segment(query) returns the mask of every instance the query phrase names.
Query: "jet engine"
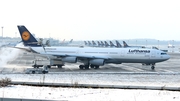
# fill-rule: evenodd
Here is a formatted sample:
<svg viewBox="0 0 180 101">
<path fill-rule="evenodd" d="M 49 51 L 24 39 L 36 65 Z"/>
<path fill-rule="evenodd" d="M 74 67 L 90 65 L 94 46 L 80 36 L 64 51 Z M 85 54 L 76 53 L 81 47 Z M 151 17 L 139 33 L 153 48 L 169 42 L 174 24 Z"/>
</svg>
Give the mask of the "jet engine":
<svg viewBox="0 0 180 101">
<path fill-rule="evenodd" d="M 75 57 L 64 57 L 61 59 L 63 63 L 64 62 L 75 63 L 77 62 L 77 58 Z"/>
<path fill-rule="evenodd" d="M 93 65 L 103 66 L 104 64 L 104 59 L 93 59 L 88 62 Z"/>
</svg>

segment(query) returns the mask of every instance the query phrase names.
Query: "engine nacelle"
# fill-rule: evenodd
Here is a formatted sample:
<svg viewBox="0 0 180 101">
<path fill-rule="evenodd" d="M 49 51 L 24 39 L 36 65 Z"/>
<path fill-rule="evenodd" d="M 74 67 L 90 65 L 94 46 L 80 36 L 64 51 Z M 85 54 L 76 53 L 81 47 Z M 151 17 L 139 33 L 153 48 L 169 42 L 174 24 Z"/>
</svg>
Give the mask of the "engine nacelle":
<svg viewBox="0 0 180 101">
<path fill-rule="evenodd" d="M 93 65 L 103 66 L 104 64 L 104 59 L 93 59 L 88 62 Z"/>
<path fill-rule="evenodd" d="M 77 58 L 75 57 L 64 57 L 61 59 L 63 62 L 76 63 L 77 62 Z"/>
</svg>

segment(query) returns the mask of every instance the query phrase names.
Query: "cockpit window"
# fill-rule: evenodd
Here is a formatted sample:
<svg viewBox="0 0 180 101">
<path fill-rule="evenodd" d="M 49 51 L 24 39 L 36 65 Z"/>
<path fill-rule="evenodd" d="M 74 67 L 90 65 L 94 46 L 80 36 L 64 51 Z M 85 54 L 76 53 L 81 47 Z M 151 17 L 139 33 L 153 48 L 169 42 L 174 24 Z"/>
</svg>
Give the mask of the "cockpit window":
<svg viewBox="0 0 180 101">
<path fill-rule="evenodd" d="M 160 50 L 158 48 L 153 46 L 152 48 L 155 49 Z"/>
<path fill-rule="evenodd" d="M 161 55 L 167 55 L 167 53 L 161 53 Z"/>
</svg>

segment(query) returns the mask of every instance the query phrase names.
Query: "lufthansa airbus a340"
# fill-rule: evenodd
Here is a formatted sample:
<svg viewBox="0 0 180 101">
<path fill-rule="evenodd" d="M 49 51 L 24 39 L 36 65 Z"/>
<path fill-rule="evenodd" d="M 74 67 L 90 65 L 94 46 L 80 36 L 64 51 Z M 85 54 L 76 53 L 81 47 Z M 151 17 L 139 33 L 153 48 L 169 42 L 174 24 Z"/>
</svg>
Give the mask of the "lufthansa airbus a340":
<svg viewBox="0 0 180 101">
<path fill-rule="evenodd" d="M 97 48 L 89 47 L 43 47 L 42 45 L 38 44 L 38 42 L 27 29 L 25 26 L 18 26 L 18 29 L 23 42 L 26 47 L 27 48 L 17 47 L 16 48 L 22 49 L 33 52 L 40 55 L 45 56 L 46 56 L 51 59 L 55 59 L 61 61 L 71 63 L 76 63 L 78 62 L 83 63 L 78 67 L 81 69 L 89 69 L 89 67 L 94 68 L 99 68 L 99 66 L 103 66 L 105 64 L 112 63 L 116 64 L 127 63 L 140 63 L 148 65 L 151 65 L 151 68 L 154 69 L 155 67 L 155 63 L 162 62 L 167 60 L 171 57 L 169 55 L 164 52 L 160 50 L 155 49 L 137 48 L 138 47 L 132 48 L 107 48 L 95 47 Z"/>
</svg>

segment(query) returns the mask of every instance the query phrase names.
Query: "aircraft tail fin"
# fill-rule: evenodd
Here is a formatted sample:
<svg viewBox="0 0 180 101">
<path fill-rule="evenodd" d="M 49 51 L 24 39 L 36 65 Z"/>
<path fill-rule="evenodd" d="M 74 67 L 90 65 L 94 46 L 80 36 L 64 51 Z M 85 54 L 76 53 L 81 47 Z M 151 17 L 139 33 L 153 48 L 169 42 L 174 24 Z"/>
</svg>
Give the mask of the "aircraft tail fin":
<svg viewBox="0 0 180 101">
<path fill-rule="evenodd" d="M 124 41 L 123 42 L 124 47 L 129 47 L 127 43 Z"/>
<path fill-rule="evenodd" d="M 65 39 L 62 39 L 64 40 L 60 43 L 64 43 L 65 41 Z"/>
<path fill-rule="evenodd" d="M 101 42 L 101 46 L 104 46 L 104 44 L 102 40 Z"/>
<path fill-rule="evenodd" d="M 111 46 L 105 41 L 104 40 L 105 46 L 106 47 Z"/>
<path fill-rule="evenodd" d="M 87 45 L 89 44 L 85 41 L 84 40 L 85 45 Z"/>
<path fill-rule="evenodd" d="M 119 43 L 120 42 L 116 40 L 116 43 L 117 47 L 121 47 L 123 46 Z"/>
<path fill-rule="evenodd" d="M 98 46 L 101 46 L 101 43 L 98 41 L 97 40 Z"/>
<path fill-rule="evenodd" d="M 90 41 L 88 41 L 88 45 L 92 45 Z"/>
<path fill-rule="evenodd" d="M 35 38 L 28 30 L 24 25 L 19 25 L 17 26 L 21 37 L 23 42 L 25 46 L 32 46 L 37 47 L 35 46 L 40 46 L 42 45 L 38 44 L 38 42 Z"/>
<path fill-rule="evenodd" d="M 72 43 L 73 39 L 72 39 L 68 42 L 71 43 Z"/>
<path fill-rule="evenodd" d="M 110 45 L 111 47 L 115 47 L 115 46 L 112 41 L 110 41 Z"/>
<path fill-rule="evenodd" d="M 95 47 L 96 45 L 95 41 L 93 41 L 92 39 L 92 43 Z"/>
</svg>

